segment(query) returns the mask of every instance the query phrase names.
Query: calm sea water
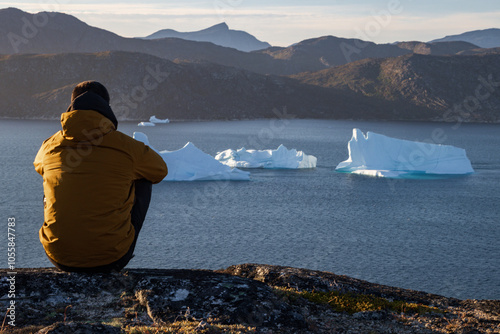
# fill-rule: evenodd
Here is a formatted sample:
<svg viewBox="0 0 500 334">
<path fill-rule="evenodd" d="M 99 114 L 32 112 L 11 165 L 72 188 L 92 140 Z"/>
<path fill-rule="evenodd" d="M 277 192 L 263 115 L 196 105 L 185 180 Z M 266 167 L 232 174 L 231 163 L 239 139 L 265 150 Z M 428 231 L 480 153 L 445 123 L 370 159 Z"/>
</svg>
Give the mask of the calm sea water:
<svg viewBox="0 0 500 334">
<path fill-rule="evenodd" d="M 310 170 L 251 170 L 251 182 L 164 182 L 154 187 L 151 207 L 130 267 L 167 268 L 197 268 L 216 269 L 247 262 L 282 265 L 329 271 L 383 284 L 415 289 L 457 298 L 500 299 L 500 125 L 463 125 L 457 128 L 452 124 L 300 120 L 280 121 L 259 120 L 253 121 L 173 123 L 153 128 L 142 128 L 130 123 L 120 123 L 120 130 L 130 135 L 135 131 L 146 132 L 152 145 L 161 150 L 176 150 L 189 141 L 210 155 L 229 148 L 275 149 L 281 144 L 318 157 L 318 168 Z M 58 122 L 0 120 L 0 181 L 2 185 L 0 204 L 2 216 L 0 250 L 0 267 L 7 267 L 6 245 L 8 217 L 16 217 L 17 267 L 51 267 L 38 240 L 38 230 L 43 221 L 42 201 L 43 193 L 41 177 L 34 171 L 32 161 L 42 141 L 61 128 Z M 437 140 L 441 143 L 465 148 L 476 173 L 466 177 L 432 180 L 392 180 L 336 173 L 335 166 L 348 157 L 347 145 L 354 127 L 403 139 L 420 141 Z"/>
</svg>

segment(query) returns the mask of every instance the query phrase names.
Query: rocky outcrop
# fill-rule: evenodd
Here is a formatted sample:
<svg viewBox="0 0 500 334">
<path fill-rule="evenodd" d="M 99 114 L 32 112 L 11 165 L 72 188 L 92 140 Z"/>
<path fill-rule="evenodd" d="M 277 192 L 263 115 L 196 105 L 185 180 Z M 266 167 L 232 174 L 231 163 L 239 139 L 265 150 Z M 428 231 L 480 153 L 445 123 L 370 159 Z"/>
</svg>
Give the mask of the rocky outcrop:
<svg viewBox="0 0 500 334">
<path fill-rule="evenodd" d="M 218 271 L 200 270 L 173 270 L 131 269 L 111 274 L 88 274 L 66 273 L 47 268 L 19 269 L 14 275 L 5 269 L 0 270 L 1 308 L 6 309 L 14 302 L 14 311 L 6 314 L 2 331 L 17 333 L 209 333 L 387 333 L 500 333 L 500 301 L 459 300 L 425 293 L 380 285 L 331 273 L 285 267 L 251 264 L 243 264 Z M 358 312 L 340 311 L 329 302 L 320 302 L 317 296 L 326 293 L 338 293 L 350 296 L 369 296 L 389 301 L 404 301 L 408 308 L 396 311 L 387 309 L 367 310 Z M 418 304 L 425 312 L 410 311 L 413 304 Z M 13 314 L 15 323 L 11 323 Z"/>
</svg>

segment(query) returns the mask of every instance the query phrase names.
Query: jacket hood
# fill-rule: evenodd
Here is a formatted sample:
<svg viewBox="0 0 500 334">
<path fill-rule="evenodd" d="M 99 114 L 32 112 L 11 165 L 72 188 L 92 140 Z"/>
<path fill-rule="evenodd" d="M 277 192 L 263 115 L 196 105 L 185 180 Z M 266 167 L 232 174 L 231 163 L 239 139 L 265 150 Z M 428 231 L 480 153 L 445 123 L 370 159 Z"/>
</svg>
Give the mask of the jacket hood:
<svg viewBox="0 0 500 334">
<path fill-rule="evenodd" d="M 110 132 L 115 130 L 115 128 L 111 121 L 94 110 L 75 110 L 73 111 L 66 112 L 61 115 L 62 134 L 65 139 L 80 142 L 89 142 L 93 144 L 100 141 L 103 136 Z"/>
<path fill-rule="evenodd" d="M 88 142 L 96 146 L 101 141 L 103 136 L 112 131 L 115 131 L 115 126 L 110 120 L 94 110 L 74 110 L 63 113 L 61 116 L 62 134 L 65 139 L 78 142 Z"/>
<path fill-rule="evenodd" d="M 97 94 L 91 91 L 88 91 L 75 98 L 68 108 L 67 112 L 78 110 L 93 110 L 99 113 L 109 119 L 113 124 L 116 130 L 118 127 L 118 122 L 116 117 L 114 113 L 109 105 L 107 101 Z"/>
</svg>

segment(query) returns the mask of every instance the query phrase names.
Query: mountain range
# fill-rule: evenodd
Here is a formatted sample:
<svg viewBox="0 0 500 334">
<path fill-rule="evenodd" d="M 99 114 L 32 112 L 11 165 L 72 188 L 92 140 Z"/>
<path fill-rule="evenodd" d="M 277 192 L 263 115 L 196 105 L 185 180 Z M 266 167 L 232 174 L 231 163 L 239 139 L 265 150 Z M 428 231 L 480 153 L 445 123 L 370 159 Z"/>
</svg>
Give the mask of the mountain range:
<svg viewBox="0 0 500 334">
<path fill-rule="evenodd" d="M 433 42 L 439 42 L 462 41 L 468 42 L 478 46 L 481 48 L 496 48 L 500 47 L 500 29 L 496 28 L 490 28 L 492 29 L 479 30 L 471 31 L 456 35 L 447 36 L 443 38 L 430 41 Z"/>
<path fill-rule="evenodd" d="M 177 38 L 146 39 L 136 38 L 125 38 L 105 30 L 92 27 L 70 15 L 56 12 L 32 14 L 13 8 L 0 9 L 0 54 L 32 53 L 36 54 L 55 53 L 86 53 L 110 51 L 120 51 L 141 52 L 174 61 L 207 62 L 228 66 L 236 67 L 263 74 L 289 75 L 307 71 L 316 71 L 363 59 L 377 57 L 393 57 L 414 52 L 428 54 L 451 54 L 478 49 L 474 44 L 460 42 L 432 43 L 415 43 L 377 44 L 356 39 L 349 39 L 327 36 L 306 40 L 285 48 L 270 48 L 253 52 L 245 52 L 207 42 L 198 42 Z"/>
<path fill-rule="evenodd" d="M 289 47 L 273 47 L 247 52 L 209 42 L 194 41 L 154 34 L 145 38 L 125 38 L 105 30 L 92 27 L 70 15 L 53 12 L 30 14 L 14 8 L 0 9 L 0 55 L 0 74 L 4 80 L 0 81 L 1 117 L 56 118 L 67 106 L 72 87 L 78 82 L 89 79 L 100 80 L 110 88 L 113 106 L 121 119 L 145 119 L 152 114 L 169 119 L 239 119 L 276 117 L 276 110 L 285 107 L 292 116 L 307 118 L 426 120 L 446 120 L 447 111 L 461 105 L 471 108 L 469 100 L 480 102 L 468 116 L 463 111 L 459 116 L 467 121 L 500 122 L 499 77 L 500 49 L 485 49 L 468 42 L 402 42 L 391 44 L 380 44 L 354 39 L 325 36 L 299 42 Z M 480 83 L 479 79 L 489 81 L 488 98 L 480 101 L 476 96 Z M 224 23 L 205 30 L 205 36 L 222 30 L 235 36 Z"/>
<path fill-rule="evenodd" d="M 110 90 L 111 106 L 120 120 L 148 119 L 153 114 L 160 118 L 169 118 L 174 120 L 241 119 L 280 117 L 345 119 L 350 118 L 383 118 L 385 110 L 392 108 L 392 103 L 381 100 L 375 101 L 361 94 L 305 84 L 291 78 L 259 74 L 241 69 L 214 64 L 178 63 L 146 54 L 117 51 L 103 53 L 35 55 L 9 55 L 0 57 L 0 72 L 2 76 L 0 83 L 0 96 L 3 117 L 55 119 L 67 108 L 73 87 L 78 83 L 89 78 L 102 82 Z M 422 118 L 421 114 L 416 113 L 408 117 Z"/>
</svg>

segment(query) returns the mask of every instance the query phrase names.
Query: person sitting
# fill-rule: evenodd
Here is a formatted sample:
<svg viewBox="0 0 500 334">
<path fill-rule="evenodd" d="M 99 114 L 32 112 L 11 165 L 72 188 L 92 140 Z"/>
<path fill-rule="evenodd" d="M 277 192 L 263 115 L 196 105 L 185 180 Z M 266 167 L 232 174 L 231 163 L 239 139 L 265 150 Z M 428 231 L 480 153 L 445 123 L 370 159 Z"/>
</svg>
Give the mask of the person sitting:
<svg viewBox="0 0 500 334">
<path fill-rule="evenodd" d="M 110 98 L 107 89 L 98 81 L 86 81 L 79 84 L 73 89 L 70 106 L 61 116 L 62 129 L 43 142 L 34 161 L 35 170 L 43 177 L 44 201 L 44 222 L 39 232 L 39 238 L 50 261 L 60 270 L 74 272 L 108 272 L 119 271 L 125 267 L 133 256 L 137 240 L 148 210 L 151 198 L 152 184 L 158 183 L 164 179 L 168 172 L 167 163 L 152 149 L 117 130 L 118 122 L 109 104 Z"/>
</svg>

